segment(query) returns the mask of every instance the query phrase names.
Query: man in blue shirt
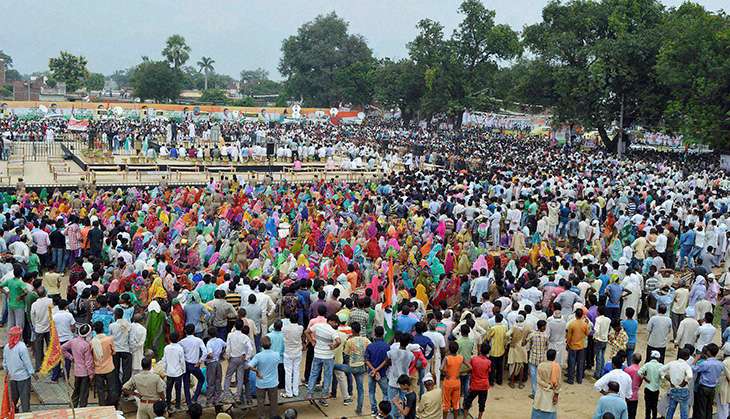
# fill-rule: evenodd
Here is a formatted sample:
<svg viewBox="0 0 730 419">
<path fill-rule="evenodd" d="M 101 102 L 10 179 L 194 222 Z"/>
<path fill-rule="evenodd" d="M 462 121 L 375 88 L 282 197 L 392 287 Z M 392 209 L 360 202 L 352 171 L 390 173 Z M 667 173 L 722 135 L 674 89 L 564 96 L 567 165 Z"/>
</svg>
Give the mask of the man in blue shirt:
<svg viewBox="0 0 730 419">
<path fill-rule="evenodd" d="M 274 330 L 265 335 L 268 336 L 271 342 L 271 349 L 280 355 L 280 359 L 278 369 L 279 384 L 283 387 L 284 379 L 284 374 L 283 357 L 285 348 L 284 337 L 282 332 L 283 324 L 282 320 L 279 319 L 275 321 L 273 326 Z"/>
<path fill-rule="evenodd" d="M 249 363 L 248 367 L 256 373 L 256 377 L 257 417 L 276 417 L 278 413 L 278 367 L 280 360 L 280 353 L 271 350 L 272 344 L 271 340 L 269 336 L 264 336 L 261 340 L 261 344 L 263 351 L 257 353 Z M 268 416 L 264 413 L 266 397 L 268 395 L 270 405 Z"/>
<path fill-rule="evenodd" d="M 429 360 L 434 356 L 435 346 L 432 340 L 422 334 L 426 332 L 427 328 L 425 323 L 418 321 L 415 326 L 416 335 L 413 338 L 413 342 L 421 347 L 421 350 L 427 360 Z M 427 365 L 422 367 L 418 368 L 419 396 L 420 397 L 425 390 L 423 383 L 423 377 L 425 376 Z"/>
<path fill-rule="evenodd" d="M 17 405 L 18 399 L 20 399 L 22 412 L 30 412 L 30 403 L 31 377 L 35 372 L 28 349 L 22 339 L 22 329 L 18 326 L 13 326 L 8 333 L 8 342 L 5 346 L 3 352 L 3 368 L 6 372 L 9 380 L 10 393 L 13 405 Z"/>
<path fill-rule="evenodd" d="M 400 333 L 410 334 L 412 332 L 413 328 L 418 321 L 415 317 L 410 315 L 410 309 L 407 303 L 402 305 L 401 314 L 397 318 L 396 327 L 396 331 Z"/>
<path fill-rule="evenodd" d="M 384 334 L 384 329 L 381 325 L 374 328 L 374 341 L 369 344 L 365 351 L 364 357 L 370 378 L 368 381 L 368 393 L 371 406 L 371 413 L 377 414 L 378 410 L 377 403 L 375 395 L 376 391 L 376 383 L 380 388 L 384 399 L 387 398 L 387 393 L 388 389 L 387 382 L 387 353 L 391 347 L 383 340 Z"/>
<path fill-rule="evenodd" d="M 694 396 L 695 398 L 693 414 L 693 419 L 712 419 L 713 402 L 715 397 L 715 391 L 721 377 L 724 373 L 724 364 L 716 358 L 719 351 L 718 345 L 711 343 L 704 346 L 702 353 L 695 357 L 695 363 L 692 367 L 693 374 L 696 378 L 696 383 Z"/>
<path fill-rule="evenodd" d="M 627 318 L 621 322 L 622 328 L 626 331 L 628 338 L 627 344 L 626 348 L 627 360 L 632 360 L 632 355 L 635 349 L 638 327 L 638 322 L 634 318 L 635 311 L 633 307 L 628 307 L 625 314 Z"/>
<path fill-rule="evenodd" d="M 614 279 L 612 279 L 610 284 L 606 288 L 606 293 L 607 297 L 606 304 L 606 316 L 612 320 L 619 319 L 620 305 L 622 297 L 631 293 L 631 291 L 625 290 L 618 282 L 618 276 Z"/>
<path fill-rule="evenodd" d="M 694 223 L 689 223 L 686 230 L 680 236 L 679 242 L 680 256 L 679 264 L 678 269 L 682 269 L 686 260 L 689 267 L 692 268 L 694 267 L 694 262 L 691 255 L 694 245 L 696 233 L 694 229 Z"/>
<path fill-rule="evenodd" d="M 628 419 L 628 410 L 626 400 L 618 394 L 620 386 L 617 382 L 612 381 L 607 384 L 608 392 L 600 398 L 592 419 L 604 419 L 604 414 L 609 413 L 613 415 L 612 417 L 616 419 Z"/>
</svg>

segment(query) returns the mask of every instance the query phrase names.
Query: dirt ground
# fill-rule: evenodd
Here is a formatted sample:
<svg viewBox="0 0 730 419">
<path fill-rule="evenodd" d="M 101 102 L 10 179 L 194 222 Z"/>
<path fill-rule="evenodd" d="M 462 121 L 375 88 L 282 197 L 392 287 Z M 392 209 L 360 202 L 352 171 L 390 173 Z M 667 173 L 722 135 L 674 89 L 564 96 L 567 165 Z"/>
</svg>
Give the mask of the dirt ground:
<svg viewBox="0 0 730 419">
<path fill-rule="evenodd" d="M 529 380 L 523 389 L 513 388 L 508 387 L 506 384 L 490 388 L 484 418 L 497 418 L 516 419 L 529 418 L 531 413 L 532 401 L 529 397 Z M 558 417 L 579 419 L 592 417 L 600 393 L 593 389 L 594 380 L 589 372 L 581 385 L 576 384 L 572 385 L 563 382 L 558 407 Z M 329 407 L 322 407 L 328 418 L 363 418 L 370 417 L 366 381 L 365 386 L 364 409 L 365 415 L 357 417 L 354 413 L 354 403 L 349 406 L 344 406 L 340 397 L 329 401 Z M 315 418 L 323 416 L 315 407 L 306 402 L 288 404 L 279 408 L 280 415 L 287 408 L 293 408 L 297 410 L 300 418 Z M 637 339 L 637 350 L 645 358 L 646 344 L 646 328 L 645 324 L 640 324 Z M 128 403 L 119 406 L 124 410 L 126 418 L 136 418 L 135 405 Z M 637 418 L 644 418 L 643 386 L 642 386 L 638 409 Z M 671 344 L 666 353 L 666 361 L 676 360 L 676 350 Z M 234 411 L 232 416 L 236 418 L 247 417 L 255 417 L 255 404 L 254 409 L 247 412 L 243 415 L 238 411 Z M 216 418 L 212 409 L 205 409 L 204 419 Z M 33 410 L 38 405 L 39 401 L 33 393 L 31 400 Z M 0 331 L 0 342 L 6 342 L 5 335 L 6 331 L 3 327 Z M 476 418 L 478 411 L 476 402 L 469 413 Z M 171 417 L 176 418 L 187 418 L 188 414 L 180 412 Z M 715 335 L 716 342 L 720 343 L 720 332 Z M 379 389 L 377 393 L 378 401 L 383 400 Z M 0 374 L 0 379 L 4 379 L 4 370 Z M 66 284 L 62 283 L 62 289 L 66 289 Z M 302 361 L 302 376 L 304 364 Z"/>
</svg>

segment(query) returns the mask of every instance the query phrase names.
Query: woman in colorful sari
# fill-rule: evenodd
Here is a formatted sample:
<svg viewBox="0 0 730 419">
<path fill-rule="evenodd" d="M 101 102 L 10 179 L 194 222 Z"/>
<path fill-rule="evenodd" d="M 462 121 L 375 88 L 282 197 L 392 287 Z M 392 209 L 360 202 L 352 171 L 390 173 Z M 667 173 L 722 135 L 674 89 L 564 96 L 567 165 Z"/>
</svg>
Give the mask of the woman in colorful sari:
<svg viewBox="0 0 730 419">
<path fill-rule="evenodd" d="M 178 336 L 184 336 L 185 334 L 184 330 L 185 326 L 185 313 L 181 304 L 178 298 L 172 299 L 171 307 L 171 311 L 170 315 L 175 332 L 177 332 Z"/>
</svg>

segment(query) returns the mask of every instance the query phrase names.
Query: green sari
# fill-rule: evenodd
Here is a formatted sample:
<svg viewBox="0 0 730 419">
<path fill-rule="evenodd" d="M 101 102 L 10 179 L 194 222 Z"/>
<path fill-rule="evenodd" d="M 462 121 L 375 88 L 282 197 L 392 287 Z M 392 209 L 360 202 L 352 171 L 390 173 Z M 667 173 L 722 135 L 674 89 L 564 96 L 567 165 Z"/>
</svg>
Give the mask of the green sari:
<svg viewBox="0 0 730 419">
<path fill-rule="evenodd" d="M 166 321 L 166 316 L 164 312 L 149 311 L 148 315 L 148 319 L 146 327 L 147 329 L 147 333 L 144 348 L 146 350 L 153 349 L 157 360 L 162 359 L 164 353 L 165 341 L 164 325 Z"/>
</svg>

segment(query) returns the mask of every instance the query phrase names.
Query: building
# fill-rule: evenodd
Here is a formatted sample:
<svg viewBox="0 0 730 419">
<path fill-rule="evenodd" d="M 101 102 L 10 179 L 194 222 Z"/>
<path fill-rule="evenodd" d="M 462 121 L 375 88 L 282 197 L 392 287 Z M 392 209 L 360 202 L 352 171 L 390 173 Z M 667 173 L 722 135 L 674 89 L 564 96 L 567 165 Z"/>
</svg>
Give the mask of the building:
<svg viewBox="0 0 730 419">
<path fill-rule="evenodd" d="M 30 80 L 17 80 L 12 82 L 13 92 L 13 99 L 17 101 L 28 101 L 26 100 L 37 101 L 40 99 L 41 89 L 43 85 L 43 81 L 42 78 L 37 78 Z"/>
</svg>

